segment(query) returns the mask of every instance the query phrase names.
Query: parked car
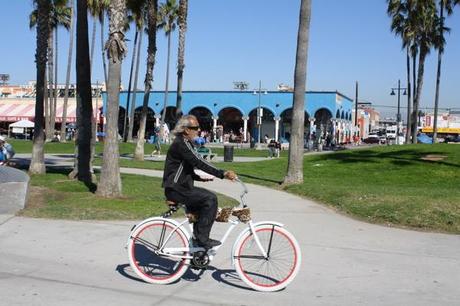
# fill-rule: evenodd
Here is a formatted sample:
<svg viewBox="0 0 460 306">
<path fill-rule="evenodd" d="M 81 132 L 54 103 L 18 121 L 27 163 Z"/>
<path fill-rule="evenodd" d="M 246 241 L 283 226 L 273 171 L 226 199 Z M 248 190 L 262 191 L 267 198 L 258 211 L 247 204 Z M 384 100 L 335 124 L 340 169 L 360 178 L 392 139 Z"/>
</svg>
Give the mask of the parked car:
<svg viewBox="0 0 460 306">
<path fill-rule="evenodd" d="M 445 137 L 444 140 L 445 143 L 453 142 L 456 143 L 460 142 L 460 135 L 449 135 Z"/>
<path fill-rule="evenodd" d="M 369 134 L 367 138 L 363 139 L 363 142 L 367 144 L 379 144 L 381 143 L 380 136 L 379 136 L 376 134 Z"/>
</svg>

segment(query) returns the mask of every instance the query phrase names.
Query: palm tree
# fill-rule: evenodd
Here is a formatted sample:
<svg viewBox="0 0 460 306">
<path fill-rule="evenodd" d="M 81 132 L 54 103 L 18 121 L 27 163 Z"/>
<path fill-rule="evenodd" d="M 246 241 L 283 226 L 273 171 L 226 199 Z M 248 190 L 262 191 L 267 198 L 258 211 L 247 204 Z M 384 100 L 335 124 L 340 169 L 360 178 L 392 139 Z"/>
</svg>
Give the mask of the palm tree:
<svg viewBox="0 0 460 306">
<path fill-rule="evenodd" d="M 134 119 L 136 104 L 136 97 L 138 76 L 140 59 L 140 53 L 142 42 L 143 31 L 144 27 L 145 11 L 145 7 L 146 3 L 145 0 L 128 0 L 127 3 L 128 8 L 131 14 L 128 18 L 130 22 L 134 22 L 136 27 L 136 32 L 135 36 L 133 54 L 129 81 L 128 92 L 128 96 L 126 114 L 129 112 L 129 121 L 126 141 L 132 142 L 133 131 L 134 123 Z M 134 66 L 134 61 L 136 61 L 135 67 L 133 93 L 131 91 L 131 85 L 132 73 Z M 124 132 L 126 123 L 124 123 Z M 129 101 L 132 101 L 131 105 L 130 105 Z M 129 105 L 131 107 L 129 110 Z M 126 121 L 126 115 L 125 118 Z"/>
<path fill-rule="evenodd" d="M 182 113 L 182 93 L 183 73 L 185 66 L 185 34 L 187 30 L 188 0 L 179 0 L 178 17 L 179 32 L 178 51 L 177 77 L 177 87 L 176 110 L 176 121 L 181 117 Z"/>
<path fill-rule="evenodd" d="M 417 29 L 415 34 L 418 47 L 419 47 L 419 53 L 416 85 L 416 89 L 414 99 L 414 112 L 412 132 L 412 139 L 415 143 L 418 130 L 418 120 L 417 113 L 418 115 L 421 94 L 423 83 L 425 59 L 433 45 L 433 39 L 435 36 L 436 26 L 436 6 L 433 0 L 418 0 L 415 5 L 415 9 L 417 13 L 416 20 Z"/>
<path fill-rule="evenodd" d="M 96 20 L 98 20 L 100 24 L 101 32 L 101 43 L 103 46 L 103 33 L 104 15 L 109 5 L 110 0 L 88 0 L 88 9 L 90 14 L 93 18 L 93 25 L 91 42 L 91 51 L 90 55 L 91 67 L 93 62 L 94 57 L 94 53 L 96 34 Z M 104 64 L 105 62 L 105 58 L 103 54 Z M 104 72 L 105 74 L 105 67 Z"/>
<path fill-rule="evenodd" d="M 61 129 L 60 137 L 61 141 L 66 141 L 66 134 L 67 114 L 68 104 L 69 90 L 71 70 L 72 56 L 73 52 L 74 32 L 74 25 L 75 21 L 74 14 L 74 0 L 70 0 L 71 20 L 69 31 L 70 34 L 69 41 L 68 57 L 67 62 L 66 79 L 64 95 L 64 102 L 62 114 Z"/>
<path fill-rule="evenodd" d="M 392 18 L 391 29 L 397 35 L 401 36 L 402 40 L 402 48 L 406 50 L 407 85 L 407 115 L 406 138 L 406 143 L 410 143 L 411 129 L 411 102 L 412 104 L 411 95 L 411 77 L 410 72 L 411 70 L 410 59 L 412 55 L 414 62 L 413 70 L 415 75 L 415 60 L 417 52 L 417 46 L 415 41 L 414 10 L 414 1 L 387 0 L 388 4 L 387 13 Z"/>
<path fill-rule="evenodd" d="M 54 84 L 54 90 L 48 91 L 52 94 L 49 95 L 50 98 L 49 107 L 45 107 L 46 120 L 45 125 L 46 137 L 49 141 L 52 138 L 54 130 L 57 98 L 57 87 L 53 77 L 53 66 L 56 65 L 55 72 L 55 75 L 57 70 L 57 54 L 58 50 L 57 45 L 57 27 L 62 26 L 69 30 L 71 14 L 70 7 L 67 7 L 67 0 L 53 0 L 51 3 L 51 8 L 49 20 L 49 25 L 50 29 L 48 41 L 48 81 L 50 85 Z M 36 25 L 36 9 L 30 15 L 29 23 L 30 29 Z M 56 31 L 56 45 L 55 50 L 53 47 L 53 31 Z M 53 57 L 53 54 L 56 54 L 56 61 Z M 49 104 L 45 101 L 45 106 Z"/>
<path fill-rule="evenodd" d="M 45 79 L 46 74 L 47 48 L 50 29 L 49 26 L 49 20 L 51 8 L 50 2 L 47 0 L 35 0 L 36 10 L 36 27 L 37 31 L 36 42 L 36 68 L 37 72 L 36 79 L 36 101 L 35 108 L 34 131 L 34 137 L 31 162 L 29 168 L 29 174 L 44 174 L 46 171 L 44 160 L 44 143 L 45 137 L 43 129 L 44 125 L 44 115 L 43 117 L 44 105 Z"/>
<path fill-rule="evenodd" d="M 161 4 L 159 8 L 158 15 L 158 29 L 163 29 L 168 40 L 167 55 L 166 78 L 165 83 L 164 104 L 161 119 L 160 134 L 163 135 L 167 104 L 168 95 L 169 71 L 170 56 L 171 42 L 171 33 L 175 30 L 178 17 L 179 9 L 177 5 L 175 0 L 167 0 L 166 2 Z"/>
<path fill-rule="evenodd" d="M 78 132 L 77 136 L 78 154 L 78 179 L 86 183 L 90 183 L 92 179 L 90 163 L 91 157 L 91 139 L 95 137 L 92 132 L 91 124 L 93 115 L 92 110 L 91 71 L 88 38 L 88 13 L 87 0 L 77 0 L 77 28 L 76 35 L 77 39 L 76 54 L 76 68 L 77 90 L 77 126 Z"/>
<path fill-rule="evenodd" d="M 438 51 L 437 75 L 436 80 L 435 99 L 434 108 L 433 133 L 433 143 L 437 143 L 437 125 L 439 102 L 439 93 L 440 87 L 441 69 L 442 55 L 444 51 L 445 43 L 444 32 L 449 32 L 451 29 L 444 27 L 444 9 L 446 9 L 448 15 L 451 15 L 453 12 L 453 6 L 460 4 L 460 0 L 439 0 L 439 16 L 437 26 L 436 34 L 434 40 L 434 47 Z"/>
<path fill-rule="evenodd" d="M 110 0 L 88 0 L 88 10 L 90 14 L 93 18 L 93 24 L 91 44 L 90 62 L 91 74 L 93 70 L 94 53 L 96 34 L 96 20 L 99 20 L 100 25 L 101 41 L 101 45 L 103 45 L 103 34 L 104 28 L 103 28 L 105 13 L 110 2 Z M 90 147 L 91 152 L 90 163 L 90 171 L 93 172 L 93 161 L 95 154 L 96 141 L 97 119 L 97 109 L 91 118 L 91 131 L 92 135 Z M 105 58 L 103 55 L 104 73 L 105 78 Z"/>
<path fill-rule="evenodd" d="M 126 23 L 126 0 L 111 0 L 109 7 L 109 37 L 105 47 L 107 50 L 107 54 L 109 61 L 109 68 L 107 88 L 107 114 L 106 135 L 104 143 L 103 159 L 100 180 L 97 191 L 98 195 L 106 197 L 119 197 L 122 193 L 122 187 L 119 166 L 118 129 L 119 96 L 121 77 L 121 69 L 122 61 L 126 54 L 127 50 L 123 29 Z"/>
<path fill-rule="evenodd" d="M 284 179 L 284 184 L 295 184 L 303 182 L 303 155 L 304 143 L 303 139 L 304 131 L 304 110 L 306 81 L 309 33 L 310 27 L 311 5 L 311 0 L 302 0 L 300 8 L 298 33 L 297 38 L 297 44 L 296 59 L 294 77 L 293 114 L 292 123 L 292 129 L 289 150 L 287 173 Z"/>
<path fill-rule="evenodd" d="M 147 5 L 147 14 L 148 36 L 147 62 L 147 66 L 144 84 L 144 93 L 143 104 L 140 123 L 137 142 L 134 154 L 134 160 L 144 160 L 144 151 L 145 133 L 147 113 L 147 108 L 149 100 L 150 91 L 152 86 L 153 78 L 153 71 L 155 62 L 155 58 L 157 49 L 156 44 L 157 18 L 158 8 L 158 4 L 157 0 L 148 0 Z"/>
</svg>

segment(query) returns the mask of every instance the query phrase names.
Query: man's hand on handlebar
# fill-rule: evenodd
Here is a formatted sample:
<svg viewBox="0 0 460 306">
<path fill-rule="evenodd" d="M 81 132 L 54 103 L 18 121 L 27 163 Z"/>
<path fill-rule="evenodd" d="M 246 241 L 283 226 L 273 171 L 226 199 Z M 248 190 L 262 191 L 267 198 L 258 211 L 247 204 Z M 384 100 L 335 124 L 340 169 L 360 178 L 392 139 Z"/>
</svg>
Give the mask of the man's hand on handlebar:
<svg viewBox="0 0 460 306">
<path fill-rule="evenodd" d="M 224 177 L 230 180 L 235 181 L 233 180 L 237 179 L 237 176 L 235 172 L 231 170 L 229 170 L 224 172 Z"/>
</svg>

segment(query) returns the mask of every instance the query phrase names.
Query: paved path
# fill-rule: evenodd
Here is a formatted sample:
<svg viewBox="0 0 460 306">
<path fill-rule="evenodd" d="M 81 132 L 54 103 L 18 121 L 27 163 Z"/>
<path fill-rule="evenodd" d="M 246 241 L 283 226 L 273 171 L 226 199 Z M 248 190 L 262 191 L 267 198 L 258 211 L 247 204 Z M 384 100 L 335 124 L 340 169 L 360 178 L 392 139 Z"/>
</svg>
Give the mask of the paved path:
<svg viewBox="0 0 460 306">
<path fill-rule="evenodd" d="M 130 269 L 124 247 L 130 229 L 134 222 L 126 221 L 76 222 L 24 218 L 4 215 L 0 221 L 0 305 L 179 305 L 304 305 L 457 305 L 460 300 L 460 236 L 412 231 L 384 227 L 356 221 L 312 202 L 287 193 L 250 184 L 248 197 L 254 221 L 273 220 L 282 222 L 298 239 L 302 249 L 303 260 L 300 272 L 292 284 L 285 290 L 274 293 L 261 293 L 250 290 L 238 278 L 230 262 L 231 243 L 237 232 L 231 235 L 229 242 L 221 248 L 210 269 L 201 275 L 191 272 L 175 284 L 163 286 L 147 284 L 137 280 Z M 230 196 L 237 197 L 240 191 L 239 184 L 217 180 L 205 186 Z M 157 176 L 162 172 L 136 169 L 123 169 L 123 172 Z M 219 237 L 225 231 L 225 224 L 216 224 L 213 229 L 212 237 Z"/>
</svg>

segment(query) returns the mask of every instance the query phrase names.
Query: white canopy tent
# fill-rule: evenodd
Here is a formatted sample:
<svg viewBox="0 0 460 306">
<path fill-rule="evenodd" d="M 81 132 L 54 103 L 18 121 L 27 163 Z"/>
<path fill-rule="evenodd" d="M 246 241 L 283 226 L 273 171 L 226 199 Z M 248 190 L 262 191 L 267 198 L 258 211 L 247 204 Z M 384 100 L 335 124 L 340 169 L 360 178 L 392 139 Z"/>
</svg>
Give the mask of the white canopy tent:
<svg viewBox="0 0 460 306">
<path fill-rule="evenodd" d="M 9 125 L 8 132 L 8 138 L 9 136 L 10 138 L 11 132 L 17 134 L 24 134 L 27 139 L 27 133 L 30 136 L 30 130 L 27 129 L 33 129 L 34 127 L 34 122 L 27 120 L 20 120 Z M 29 133 L 26 132 L 28 132 L 29 130 Z"/>
</svg>

